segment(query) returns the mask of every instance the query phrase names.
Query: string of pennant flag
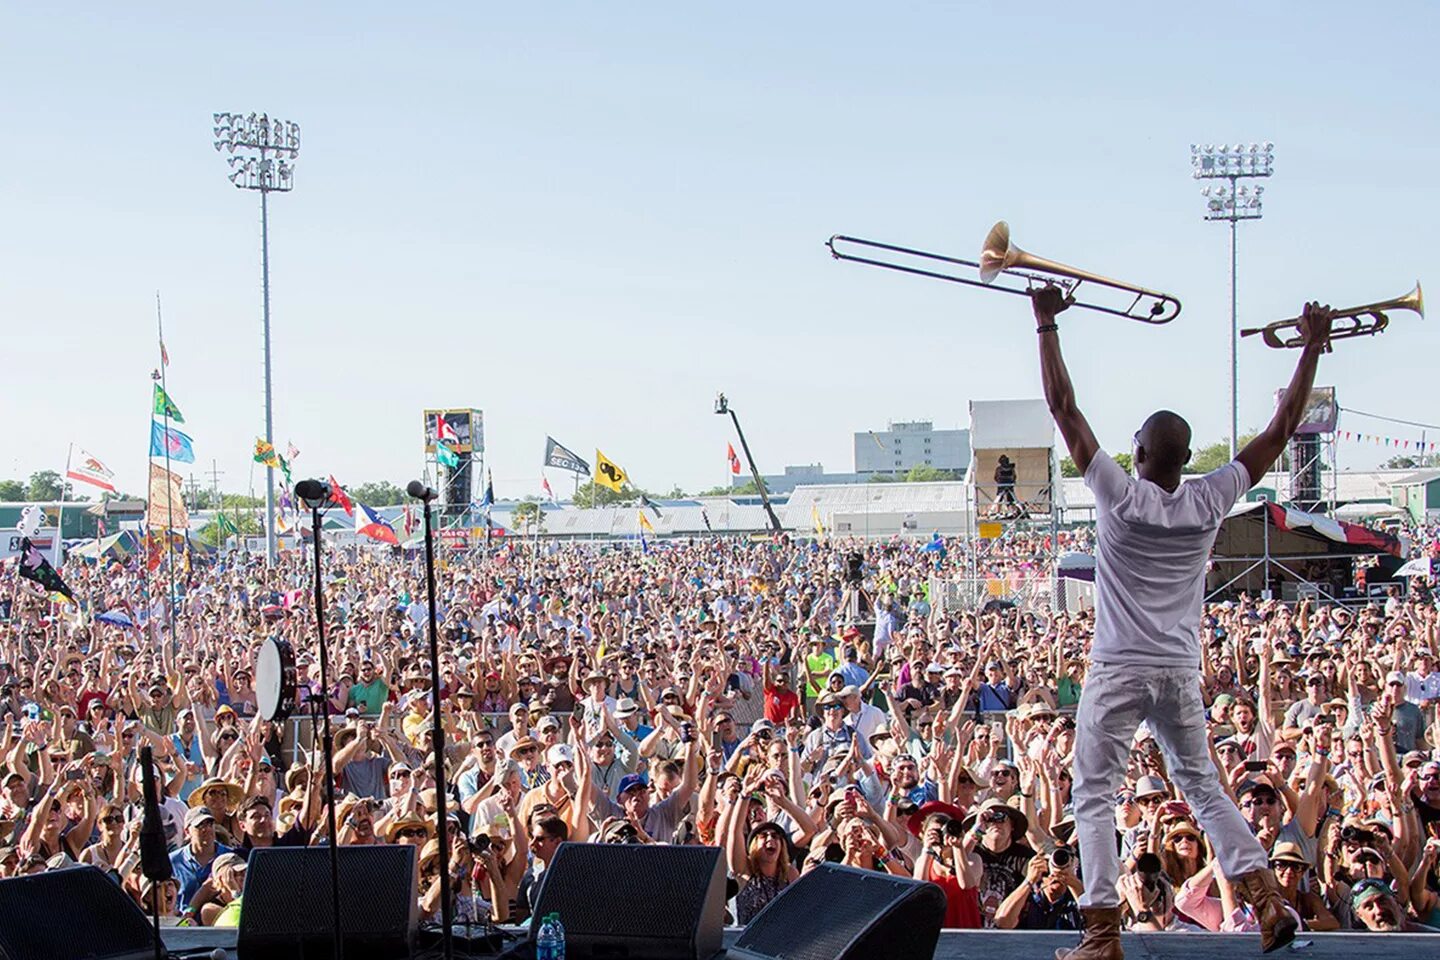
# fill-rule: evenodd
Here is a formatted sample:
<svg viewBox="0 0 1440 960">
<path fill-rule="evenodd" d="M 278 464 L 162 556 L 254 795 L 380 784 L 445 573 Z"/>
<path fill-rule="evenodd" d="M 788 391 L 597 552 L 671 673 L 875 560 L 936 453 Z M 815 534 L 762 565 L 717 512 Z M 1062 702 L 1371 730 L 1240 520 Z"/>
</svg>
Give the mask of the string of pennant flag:
<svg viewBox="0 0 1440 960">
<path fill-rule="evenodd" d="M 1414 450 L 1418 452 L 1435 452 L 1440 444 L 1433 442 L 1406 439 L 1346 430 L 1336 430 L 1339 439 L 1346 441 L 1365 443 L 1406 450 Z"/>
</svg>

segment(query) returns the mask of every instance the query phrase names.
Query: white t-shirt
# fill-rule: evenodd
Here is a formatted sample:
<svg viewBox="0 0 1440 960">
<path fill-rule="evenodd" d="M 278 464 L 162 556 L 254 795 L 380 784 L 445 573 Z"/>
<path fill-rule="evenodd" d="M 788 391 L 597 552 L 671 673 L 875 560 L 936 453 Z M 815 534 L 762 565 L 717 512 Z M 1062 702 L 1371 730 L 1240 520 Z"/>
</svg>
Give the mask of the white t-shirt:
<svg viewBox="0 0 1440 960">
<path fill-rule="evenodd" d="M 1097 662 L 1198 669 L 1200 662 L 1198 632 L 1207 562 L 1220 525 L 1230 508 L 1251 485 L 1244 466 L 1235 461 L 1199 478 L 1184 482 L 1172 493 L 1148 481 L 1133 479 L 1104 452 L 1096 452 L 1084 480 L 1095 495 L 1097 507 L 1096 623 L 1092 657 Z"/>
</svg>

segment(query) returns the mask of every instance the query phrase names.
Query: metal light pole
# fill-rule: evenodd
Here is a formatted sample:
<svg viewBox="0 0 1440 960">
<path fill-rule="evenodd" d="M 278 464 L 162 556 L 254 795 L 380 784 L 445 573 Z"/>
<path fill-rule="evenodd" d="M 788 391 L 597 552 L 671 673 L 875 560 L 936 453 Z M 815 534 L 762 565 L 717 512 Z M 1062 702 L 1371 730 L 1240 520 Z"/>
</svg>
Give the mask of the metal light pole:
<svg viewBox="0 0 1440 960">
<path fill-rule="evenodd" d="M 751 453 L 735 412 L 728 404 L 728 400 L 723 392 L 717 394 L 714 412 L 718 415 L 730 414 L 753 478 L 774 533 L 778 536 L 782 534 L 783 530 L 770 502 L 766 488 Z"/>
<path fill-rule="evenodd" d="M 1238 336 L 1237 262 L 1237 225 L 1240 220 L 1259 220 L 1262 214 L 1261 199 L 1264 186 L 1241 186 L 1239 181 L 1255 178 L 1267 178 L 1273 174 L 1274 143 L 1261 144 L 1211 145 L 1190 145 L 1194 179 L 1218 179 L 1228 181 L 1228 185 L 1202 188 L 1202 193 L 1207 199 L 1205 219 L 1209 221 L 1228 221 L 1230 225 L 1231 255 L 1231 343 L 1230 357 L 1231 409 L 1230 454 L 1232 460 L 1238 451 Z"/>
<path fill-rule="evenodd" d="M 293 188 L 294 158 L 298 155 L 300 132 L 298 124 L 271 119 L 264 114 L 215 113 L 214 117 L 215 150 L 228 152 L 227 162 L 233 168 L 228 178 L 237 188 L 259 191 L 261 202 L 262 253 L 262 285 L 265 397 L 265 441 L 274 447 L 268 249 L 268 193 L 273 192 L 288 192 Z M 276 554 L 274 468 L 266 467 L 266 529 L 267 563 L 274 564 Z"/>
</svg>

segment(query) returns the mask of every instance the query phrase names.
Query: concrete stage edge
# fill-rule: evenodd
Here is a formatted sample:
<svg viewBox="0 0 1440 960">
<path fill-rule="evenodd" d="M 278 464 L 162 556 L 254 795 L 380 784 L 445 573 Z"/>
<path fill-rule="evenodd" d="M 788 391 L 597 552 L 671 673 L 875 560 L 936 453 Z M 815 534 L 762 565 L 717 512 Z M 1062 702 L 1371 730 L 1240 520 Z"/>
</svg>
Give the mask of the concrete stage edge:
<svg viewBox="0 0 1440 960">
<path fill-rule="evenodd" d="M 1355 933 L 1301 934 L 1293 945 L 1269 955 L 1260 954 L 1258 935 L 1187 933 L 1126 933 L 1121 937 L 1128 960 L 1240 960 L 1265 956 L 1301 960 L 1329 960 L 1341 958 L 1363 958 L 1367 960 L 1414 960 L 1440 956 L 1440 936 L 1425 934 L 1367 934 Z M 1056 949 L 1077 944 L 1078 934 L 1023 931 L 943 931 L 933 958 L 883 958 L 896 960 L 1051 960 Z M 225 948 L 228 958 L 235 958 L 235 929 L 164 927 L 161 935 L 166 947 L 189 958 L 217 947 Z M 728 928 L 724 942 L 729 946 L 738 936 L 741 928 Z"/>
</svg>

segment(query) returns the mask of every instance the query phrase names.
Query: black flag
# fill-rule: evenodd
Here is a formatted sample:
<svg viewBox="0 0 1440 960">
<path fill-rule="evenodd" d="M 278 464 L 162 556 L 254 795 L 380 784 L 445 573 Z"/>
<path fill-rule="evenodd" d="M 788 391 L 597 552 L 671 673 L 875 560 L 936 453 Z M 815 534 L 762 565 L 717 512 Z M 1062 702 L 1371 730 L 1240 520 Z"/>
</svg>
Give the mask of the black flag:
<svg viewBox="0 0 1440 960">
<path fill-rule="evenodd" d="M 58 592 L 73 602 L 74 596 L 59 574 L 32 543 L 29 537 L 22 538 L 19 565 L 19 571 L 21 576 L 40 585 L 49 592 Z M 59 536 L 58 529 L 55 535 Z"/>
<path fill-rule="evenodd" d="M 582 475 L 589 475 L 591 471 L 590 464 L 567 448 L 559 444 L 552 438 L 547 435 L 544 465 L 573 472 Z"/>
</svg>

